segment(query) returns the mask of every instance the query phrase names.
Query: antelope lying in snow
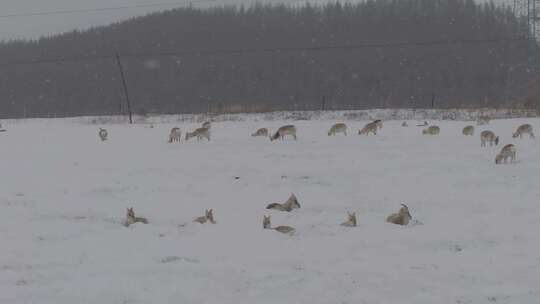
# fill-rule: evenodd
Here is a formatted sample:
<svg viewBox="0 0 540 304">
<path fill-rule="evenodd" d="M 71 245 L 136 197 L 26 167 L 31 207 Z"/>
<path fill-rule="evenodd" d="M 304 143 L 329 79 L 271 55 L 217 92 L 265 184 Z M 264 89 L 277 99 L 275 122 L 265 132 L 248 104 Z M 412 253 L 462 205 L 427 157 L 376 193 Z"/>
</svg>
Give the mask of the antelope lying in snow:
<svg viewBox="0 0 540 304">
<path fill-rule="evenodd" d="M 254 133 L 250 135 L 254 137 L 262 136 L 267 137 L 269 134 L 269 132 L 267 128 L 261 128 L 259 129 Z"/>
<path fill-rule="evenodd" d="M 534 135 L 532 126 L 529 124 L 524 124 L 520 126 L 519 126 L 515 133 L 513 133 L 513 138 L 520 137 L 518 138 L 522 138 L 522 135 L 527 134 L 529 135 L 529 138 L 533 138 L 534 140 L 535 136 Z"/>
<path fill-rule="evenodd" d="M 425 135 L 438 135 L 440 132 L 440 128 L 437 126 L 431 126 L 426 129 L 423 129 L 422 134 Z"/>
<path fill-rule="evenodd" d="M 366 124 L 363 129 L 359 130 L 358 134 L 360 135 L 364 135 L 368 136 L 370 132 L 376 135 L 377 133 L 378 128 L 379 128 L 377 123 L 375 122 L 371 122 L 367 124 Z"/>
<path fill-rule="evenodd" d="M 392 215 L 388 216 L 386 220 L 387 222 L 399 225 L 408 225 L 409 222 L 412 218 L 412 216 L 410 215 L 408 207 L 404 204 L 400 204 L 403 206 L 400 209 L 398 213 L 390 214 Z"/>
<path fill-rule="evenodd" d="M 383 124 L 382 120 L 378 119 L 379 120 L 374 120 L 373 123 L 375 123 L 377 125 L 378 129 L 382 129 L 383 128 Z"/>
<path fill-rule="evenodd" d="M 296 131 L 296 127 L 293 125 L 287 125 L 279 128 L 274 135 L 270 137 L 270 139 L 271 141 L 279 139 L 283 140 L 287 134 L 293 137 L 295 141 L 296 139 L 297 141 Z"/>
<path fill-rule="evenodd" d="M 106 129 L 100 128 L 98 134 L 100 138 L 102 141 L 106 141 L 108 136 L 108 133 Z"/>
<path fill-rule="evenodd" d="M 291 194 L 289 198 L 284 204 L 276 203 L 269 204 L 266 208 L 267 209 L 272 209 L 281 211 L 285 211 L 289 212 L 295 209 L 301 208 L 301 207 L 295 195 Z"/>
<path fill-rule="evenodd" d="M 200 217 L 198 217 L 193 221 L 202 224 L 206 223 L 207 221 L 213 224 L 216 224 L 216 222 L 214 219 L 213 213 L 213 209 L 208 209 L 210 210 L 205 210 L 205 215 Z"/>
<path fill-rule="evenodd" d="M 131 225 L 132 224 L 139 222 L 146 224 L 148 224 L 148 220 L 146 218 L 140 217 L 136 217 L 134 212 L 133 207 L 131 208 L 127 208 L 127 213 L 126 220 L 124 224 L 127 227 Z"/>
<path fill-rule="evenodd" d="M 509 144 L 505 146 L 504 146 L 499 154 L 496 155 L 495 162 L 497 164 L 501 164 L 504 160 L 504 163 L 507 163 L 507 160 L 509 157 L 511 162 L 515 161 L 516 155 L 516 149 L 514 145 L 513 144 Z"/>
<path fill-rule="evenodd" d="M 187 141 L 188 140 L 193 137 L 197 137 L 197 141 L 199 142 L 202 138 L 206 138 L 209 142 L 210 140 L 210 134 L 209 129 L 205 128 L 199 128 L 192 132 L 186 132 L 185 140 Z"/>
<path fill-rule="evenodd" d="M 487 142 L 491 143 L 490 144 L 490 146 L 493 146 L 493 144 L 498 145 L 499 141 L 499 137 L 495 135 L 495 133 L 491 131 L 487 130 L 483 131 L 482 131 L 480 135 L 481 139 L 481 147 L 485 147 Z"/>
<path fill-rule="evenodd" d="M 271 225 L 271 221 L 270 216 L 264 216 L 263 219 L 263 229 L 270 229 L 275 230 L 282 233 L 287 234 L 293 234 L 295 231 L 296 230 L 292 227 L 288 226 L 280 226 L 272 228 Z"/>
<path fill-rule="evenodd" d="M 346 221 L 341 224 L 342 226 L 351 227 L 356 227 L 357 225 L 356 213 L 351 213 L 347 212 L 348 217 L 347 221 Z"/>
<path fill-rule="evenodd" d="M 471 136 L 474 135 L 474 126 L 469 125 L 469 126 L 464 127 L 464 129 L 462 131 L 463 135 L 467 136 Z"/>
<path fill-rule="evenodd" d="M 171 129 L 169 136 L 169 143 L 176 142 L 180 142 L 181 140 L 181 132 L 180 128 L 176 127 L 175 127 Z"/>
<path fill-rule="evenodd" d="M 343 133 L 346 137 L 347 133 L 347 125 L 343 123 L 337 123 L 333 125 L 328 132 L 328 136 L 333 136 L 337 134 L 335 133 Z"/>
</svg>

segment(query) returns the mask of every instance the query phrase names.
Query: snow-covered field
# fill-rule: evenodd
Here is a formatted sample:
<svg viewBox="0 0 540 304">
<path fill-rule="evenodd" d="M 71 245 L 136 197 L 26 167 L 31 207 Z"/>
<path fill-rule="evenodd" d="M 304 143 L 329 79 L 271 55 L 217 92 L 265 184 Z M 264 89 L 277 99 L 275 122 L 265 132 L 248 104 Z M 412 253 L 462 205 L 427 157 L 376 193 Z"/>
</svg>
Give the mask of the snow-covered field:
<svg viewBox="0 0 540 304">
<path fill-rule="evenodd" d="M 441 136 L 422 136 L 420 127 L 400 127 L 401 121 L 388 121 L 378 136 L 357 136 L 357 131 L 365 122 L 349 121 L 349 137 L 325 135 L 334 121 L 297 121 L 299 141 L 274 142 L 248 136 L 259 127 L 274 129 L 287 122 L 214 122 L 211 142 L 166 143 L 171 124 L 156 124 L 154 128 L 141 125 L 106 125 L 111 140 L 100 143 L 96 126 L 65 120 L 41 120 L 5 123 L 6 133 L 0 133 L 2 156 L 0 160 L 0 303 L 234 303 L 402 303 L 538 303 L 540 294 L 540 140 L 512 139 L 511 133 L 520 123 L 529 122 L 540 132 L 540 119 L 495 120 L 489 126 L 478 127 L 473 138 L 460 135 L 465 122 L 439 121 Z M 501 136 L 501 144 L 516 143 L 518 161 L 510 165 L 494 165 L 494 158 L 501 146 L 480 148 L 479 132 L 489 127 Z M 385 223 L 386 216 L 398 210 L 401 201 L 407 203 L 414 219 L 422 223 L 405 227 Z M 290 213 L 265 210 L 267 203 L 284 202 L 294 192 L 303 207 Z M 290 225 L 297 229 L 293 237 L 262 229 L 262 217 L 271 213 L 273 225 Z M 151 222 L 122 227 L 127 206 Z M 217 225 L 192 223 L 206 208 L 213 208 Z M 357 211 L 359 226 L 354 228 L 341 227 L 348 211 Z M 198 124 L 179 124 L 183 132 Z"/>
</svg>

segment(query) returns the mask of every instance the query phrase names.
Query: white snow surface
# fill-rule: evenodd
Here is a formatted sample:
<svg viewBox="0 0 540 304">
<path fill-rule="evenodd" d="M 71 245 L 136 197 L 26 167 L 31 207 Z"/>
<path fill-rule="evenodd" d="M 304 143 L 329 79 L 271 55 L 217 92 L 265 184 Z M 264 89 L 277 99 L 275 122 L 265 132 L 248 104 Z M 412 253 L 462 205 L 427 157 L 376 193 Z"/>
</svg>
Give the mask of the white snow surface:
<svg viewBox="0 0 540 304">
<path fill-rule="evenodd" d="M 0 303 L 235 303 L 415 303 L 538 303 L 540 296 L 540 139 L 513 139 L 511 134 L 521 123 L 531 123 L 540 135 L 540 118 L 493 120 L 490 125 L 476 127 L 475 135 L 467 138 L 460 133 L 466 121 L 430 121 L 442 127 L 440 136 L 423 136 L 413 120 L 408 128 L 401 127 L 401 121 L 387 121 L 377 136 L 357 136 L 365 121 L 348 120 L 349 136 L 326 136 L 333 120 L 294 121 L 299 139 L 271 142 L 267 139 L 248 136 L 261 126 L 273 130 L 292 121 L 267 121 L 213 122 L 211 142 L 167 143 L 169 130 L 176 125 L 185 132 L 201 125 L 193 122 L 147 125 L 108 124 L 109 141 L 100 142 L 97 126 L 71 119 L 10 121 L 3 124 L 7 131 L 0 134 L 2 147 L 0 187 Z M 401 201 L 407 204 L 416 224 L 401 226 L 386 223 L 385 218 L 399 209 Z M 508 142 L 517 146 L 517 163 L 495 166 L 493 157 Z M 294 192 L 302 207 L 290 213 L 266 210 L 267 203 L 284 202 Z M 293 237 L 262 228 L 262 215 L 272 215 L 272 224 L 296 227 Z M 480 148 L 479 132 L 489 128 L 501 136 L 500 146 Z M 139 223 L 124 228 L 126 207 L 133 207 L 137 215 L 148 218 L 149 225 Z M 208 208 L 213 208 L 217 225 L 191 222 Z M 340 227 L 348 212 L 357 211 L 359 225 L 355 228 Z"/>
</svg>

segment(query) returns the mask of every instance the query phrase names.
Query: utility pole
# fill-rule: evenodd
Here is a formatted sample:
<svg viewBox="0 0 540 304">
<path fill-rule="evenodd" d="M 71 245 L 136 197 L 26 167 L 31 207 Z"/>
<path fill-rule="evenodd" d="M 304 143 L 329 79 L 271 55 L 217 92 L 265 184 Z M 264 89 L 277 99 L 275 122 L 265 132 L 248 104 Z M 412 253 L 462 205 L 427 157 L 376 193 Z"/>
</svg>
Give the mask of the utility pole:
<svg viewBox="0 0 540 304">
<path fill-rule="evenodd" d="M 117 51 L 116 56 L 116 60 L 119 68 L 123 86 L 125 96 L 127 104 L 127 109 L 129 117 L 129 123 L 132 124 L 133 122 L 132 117 L 132 113 L 130 100 L 126 81 L 123 67 L 121 62 L 119 53 Z"/>
<path fill-rule="evenodd" d="M 324 94 L 322 98 L 322 103 L 321 110 L 324 111 L 325 111 L 326 101 L 326 97 Z"/>
</svg>

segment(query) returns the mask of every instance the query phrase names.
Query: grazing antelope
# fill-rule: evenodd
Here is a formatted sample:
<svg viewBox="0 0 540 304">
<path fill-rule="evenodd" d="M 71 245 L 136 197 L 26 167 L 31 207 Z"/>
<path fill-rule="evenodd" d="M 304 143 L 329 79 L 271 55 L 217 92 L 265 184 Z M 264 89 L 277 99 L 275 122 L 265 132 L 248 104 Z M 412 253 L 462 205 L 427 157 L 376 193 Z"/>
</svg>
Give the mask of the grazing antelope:
<svg viewBox="0 0 540 304">
<path fill-rule="evenodd" d="M 403 121 L 401 125 L 403 127 L 408 127 L 408 123 L 405 121 Z"/>
<path fill-rule="evenodd" d="M 279 128 L 274 135 L 270 137 L 270 139 L 271 141 L 279 139 L 283 140 L 287 134 L 293 137 L 295 141 L 296 139 L 297 141 L 296 131 L 296 127 L 293 125 L 287 125 Z"/>
<path fill-rule="evenodd" d="M 479 116 L 477 119 L 477 125 L 484 125 L 489 124 L 490 120 L 491 119 L 487 116 Z"/>
<path fill-rule="evenodd" d="M 289 198 L 284 204 L 276 203 L 269 204 L 266 208 L 267 209 L 272 209 L 281 211 L 285 211 L 289 212 L 293 210 L 293 209 L 297 209 L 301 208 L 301 207 L 295 195 L 291 194 Z"/>
<path fill-rule="evenodd" d="M 360 135 L 364 135 L 368 136 L 370 132 L 376 135 L 377 133 L 378 128 L 379 128 L 377 123 L 375 122 L 371 122 L 367 124 L 366 124 L 363 129 L 359 130 L 358 134 Z"/>
<path fill-rule="evenodd" d="M 408 225 L 409 222 L 412 218 L 412 216 L 410 215 L 408 207 L 404 204 L 402 202 L 402 206 L 400 209 L 398 213 L 390 214 L 392 215 L 388 216 L 386 220 L 387 222 L 399 225 Z"/>
<path fill-rule="evenodd" d="M 176 142 L 180 142 L 181 140 L 181 132 L 180 128 L 176 127 L 175 127 L 171 129 L 169 136 L 169 141 L 167 142 L 171 143 Z"/>
<path fill-rule="evenodd" d="M 495 133 L 491 131 L 487 130 L 483 131 L 482 131 L 480 135 L 481 139 L 481 147 L 485 147 L 487 142 L 491 143 L 490 144 L 490 146 L 493 146 L 493 144 L 498 145 L 499 141 L 499 137 L 495 135 Z"/>
<path fill-rule="evenodd" d="M 425 135 L 438 135 L 440 132 L 440 127 L 436 126 L 431 126 L 426 129 L 423 129 L 422 134 Z"/>
<path fill-rule="evenodd" d="M 205 210 L 205 215 L 200 217 L 198 217 L 193 221 L 202 224 L 206 223 L 208 221 L 213 224 L 216 224 L 216 221 L 214 220 L 213 213 L 213 209 Z"/>
<path fill-rule="evenodd" d="M 469 126 L 464 127 L 462 131 L 462 134 L 466 136 L 470 136 L 474 135 L 474 126 L 469 125 Z"/>
<path fill-rule="evenodd" d="M 99 130 L 98 134 L 100 138 L 102 141 L 106 141 L 107 140 L 108 134 L 107 130 L 102 128 L 99 128 Z"/>
<path fill-rule="evenodd" d="M 202 128 L 211 129 L 211 122 L 209 121 L 207 121 L 202 124 Z"/>
<path fill-rule="evenodd" d="M 348 220 L 342 223 L 341 222 L 341 226 L 352 227 L 356 227 L 357 225 L 356 213 L 351 213 L 347 212 Z"/>
<path fill-rule="evenodd" d="M 383 124 L 382 120 L 378 119 L 379 120 L 374 120 L 373 123 L 375 123 L 377 125 L 378 129 L 382 129 L 383 128 Z"/>
<path fill-rule="evenodd" d="M 193 137 L 196 137 L 198 142 L 203 138 L 206 138 L 209 142 L 210 140 L 210 134 L 209 129 L 205 128 L 199 128 L 192 132 L 186 132 L 185 139 L 186 141 Z"/>
<path fill-rule="evenodd" d="M 133 207 L 131 208 L 127 208 L 127 214 L 125 224 L 126 227 L 130 226 L 132 224 L 139 222 L 146 224 L 148 224 L 148 220 L 146 218 L 140 217 L 136 217 L 134 212 Z"/>
<path fill-rule="evenodd" d="M 518 138 L 522 138 L 522 135 L 527 134 L 529 135 L 529 138 L 535 138 L 535 136 L 533 132 L 533 127 L 529 124 L 524 124 L 520 126 L 519 126 L 515 133 L 513 133 L 513 138 L 520 137 Z"/>
<path fill-rule="evenodd" d="M 265 137 L 269 136 L 269 132 L 267 128 L 262 128 L 258 129 L 255 133 L 251 134 L 252 137 L 264 136 Z"/>
<path fill-rule="evenodd" d="M 514 145 L 513 144 L 509 144 L 505 146 L 504 146 L 499 154 L 496 155 L 495 162 L 497 164 L 501 164 L 504 160 L 504 163 L 507 163 L 507 159 L 510 158 L 510 162 L 511 162 L 515 161 L 516 157 L 516 149 Z"/>
<path fill-rule="evenodd" d="M 328 132 L 328 136 L 333 136 L 337 134 L 335 133 L 343 133 L 346 137 L 347 133 L 347 125 L 344 123 L 337 123 L 333 125 Z"/>
<path fill-rule="evenodd" d="M 263 229 L 270 229 L 275 230 L 282 233 L 287 234 L 292 234 L 296 231 L 295 230 L 293 227 L 287 226 L 280 226 L 272 228 L 271 225 L 271 216 L 263 216 Z"/>
</svg>

